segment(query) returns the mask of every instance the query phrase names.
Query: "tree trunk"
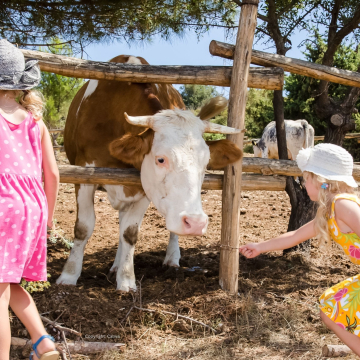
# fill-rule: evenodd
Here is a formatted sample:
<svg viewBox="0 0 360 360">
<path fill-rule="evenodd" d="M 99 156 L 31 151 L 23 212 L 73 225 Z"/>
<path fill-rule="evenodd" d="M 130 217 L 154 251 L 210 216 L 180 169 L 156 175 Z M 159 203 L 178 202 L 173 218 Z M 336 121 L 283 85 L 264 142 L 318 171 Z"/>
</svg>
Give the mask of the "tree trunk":
<svg viewBox="0 0 360 360">
<path fill-rule="evenodd" d="M 288 227 L 288 231 L 294 230 L 308 221 L 309 213 L 312 213 L 308 203 L 310 200 L 307 195 L 306 190 L 301 187 L 296 182 L 293 177 L 288 177 L 286 181 L 286 187 L 285 189 L 290 199 L 291 207 L 291 214 Z M 279 159 L 288 159 L 288 154 L 286 140 L 286 135 L 284 117 L 284 101 L 282 91 L 274 90 L 274 96 L 273 103 L 276 126 Z M 268 8 L 268 15 L 269 21 L 267 25 L 267 28 L 272 39 L 275 42 L 277 55 L 285 56 L 287 51 L 290 49 L 287 45 L 288 41 L 287 37 L 282 35 L 276 9 L 276 0 L 267 0 Z M 295 250 L 297 247 L 293 247 L 284 251 L 284 253 Z M 305 244 L 305 248 L 309 247 L 309 240 Z"/>
<path fill-rule="evenodd" d="M 352 114 L 357 112 L 357 109 L 355 109 L 355 105 L 360 93 L 360 89 L 356 88 L 351 88 L 350 92 L 358 94 L 357 96 L 352 98 L 349 102 L 347 97 L 340 106 L 332 104 L 334 106 L 328 106 L 326 113 L 326 120 L 328 125 L 326 129 L 324 141 L 326 143 L 330 143 L 341 146 L 345 137 L 346 133 L 350 131 L 355 130 L 355 122 L 353 118 L 352 119 Z M 317 114 L 324 114 L 324 111 L 321 112 L 322 106 L 315 106 Z"/>
<path fill-rule="evenodd" d="M 290 217 L 287 231 L 293 231 L 299 228 L 308 222 L 314 219 L 317 209 L 317 204 L 311 200 L 307 194 L 305 187 L 301 186 L 298 181 L 302 181 L 302 178 L 299 177 L 297 182 L 293 177 L 287 177 L 286 188 L 287 193 L 295 193 L 296 203 L 295 205 L 292 201 L 293 195 L 290 197 L 291 207 L 291 213 Z M 294 247 L 284 250 L 283 253 L 285 254 L 299 249 L 305 251 L 310 251 L 311 239 L 310 239 Z"/>
<path fill-rule="evenodd" d="M 325 135 L 324 142 L 326 143 L 330 143 L 341 146 L 345 137 L 347 130 L 344 131 L 344 127 L 332 126 L 329 124 L 326 130 Z M 354 127 L 352 130 L 356 129 L 355 128 L 355 124 L 354 123 Z"/>
<path fill-rule="evenodd" d="M 52 137 L 53 146 L 59 146 L 59 144 L 57 142 L 57 138 L 59 137 L 60 133 L 50 133 L 51 139 Z"/>
<path fill-rule="evenodd" d="M 279 159 L 288 160 L 288 154 L 286 140 L 286 135 L 284 119 L 284 102 L 282 92 L 282 90 L 275 90 L 274 93 L 273 105 L 274 109 L 274 116 L 276 124 L 276 131 L 277 135 L 278 149 Z"/>
<path fill-rule="evenodd" d="M 308 196 L 305 188 L 300 185 L 293 177 L 287 177 L 285 189 L 290 199 L 291 207 L 291 213 L 288 226 L 288 231 L 292 231 L 297 229 L 315 217 L 316 209 L 313 203 Z M 286 141 L 286 135 L 284 119 L 284 103 L 282 91 L 274 91 L 274 98 L 273 102 L 277 136 L 279 159 L 288 159 L 288 155 Z M 299 245 L 288 249 L 285 249 L 283 253 L 285 254 L 289 252 L 297 250 L 298 248 L 305 251 L 309 251 L 311 242 L 308 240 Z"/>
<path fill-rule="evenodd" d="M 326 118 L 328 125 L 326 130 L 324 142 L 326 143 L 330 143 L 342 146 L 344 138 L 347 132 L 355 130 L 355 122 L 352 116 L 353 113 L 357 113 L 358 111 L 355 106 L 360 94 L 360 88 L 349 88 L 344 100 L 339 104 L 337 103 L 329 97 L 327 101 L 319 101 L 315 108 L 318 115 L 321 119 L 321 115 Z"/>
</svg>

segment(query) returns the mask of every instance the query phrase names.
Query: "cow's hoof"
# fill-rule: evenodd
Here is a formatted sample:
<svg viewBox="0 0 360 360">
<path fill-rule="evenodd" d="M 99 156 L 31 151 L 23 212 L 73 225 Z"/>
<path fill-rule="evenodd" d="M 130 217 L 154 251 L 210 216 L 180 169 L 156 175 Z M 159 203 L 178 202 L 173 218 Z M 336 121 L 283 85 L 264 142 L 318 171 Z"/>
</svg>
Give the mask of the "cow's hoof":
<svg viewBox="0 0 360 360">
<path fill-rule="evenodd" d="M 177 267 L 176 268 L 180 267 L 179 262 L 180 261 L 175 261 L 171 259 L 166 260 L 166 258 L 163 263 L 163 266 L 173 267 Z"/>
<path fill-rule="evenodd" d="M 61 274 L 61 275 L 56 281 L 56 283 L 60 285 L 60 284 L 65 285 L 71 285 L 75 286 L 77 283 L 77 278 L 74 278 L 73 276 L 66 274 Z"/>
<path fill-rule="evenodd" d="M 137 290 L 136 284 L 126 280 L 120 281 L 122 282 L 117 281 L 117 289 L 115 289 L 119 292 L 136 292 Z"/>
</svg>

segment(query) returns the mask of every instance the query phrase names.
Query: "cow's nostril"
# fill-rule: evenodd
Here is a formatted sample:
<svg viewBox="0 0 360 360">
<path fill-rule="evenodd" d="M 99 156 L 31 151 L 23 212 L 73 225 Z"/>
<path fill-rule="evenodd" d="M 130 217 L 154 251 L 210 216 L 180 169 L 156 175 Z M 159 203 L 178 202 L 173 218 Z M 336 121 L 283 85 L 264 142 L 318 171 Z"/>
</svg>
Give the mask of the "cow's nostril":
<svg viewBox="0 0 360 360">
<path fill-rule="evenodd" d="M 187 228 L 191 228 L 191 226 L 187 218 L 185 217 L 184 216 L 183 220 L 185 224 L 185 225 Z"/>
</svg>

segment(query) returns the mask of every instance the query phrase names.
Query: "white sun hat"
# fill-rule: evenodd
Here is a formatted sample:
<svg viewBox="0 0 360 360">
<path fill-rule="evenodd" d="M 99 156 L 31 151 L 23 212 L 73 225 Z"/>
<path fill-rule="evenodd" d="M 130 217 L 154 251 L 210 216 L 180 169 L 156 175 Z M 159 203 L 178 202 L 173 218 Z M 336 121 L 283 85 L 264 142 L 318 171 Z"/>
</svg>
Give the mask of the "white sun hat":
<svg viewBox="0 0 360 360">
<path fill-rule="evenodd" d="M 350 153 L 343 148 L 334 144 L 322 143 L 310 148 L 300 150 L 296 159 L 297 164 L 302 172 L 307 171 L 323 177 L 329 180 L 341 181 L 354 188 L 358 186 L 352 175 L 353 169 L 353 159 Z"/>
</svg>

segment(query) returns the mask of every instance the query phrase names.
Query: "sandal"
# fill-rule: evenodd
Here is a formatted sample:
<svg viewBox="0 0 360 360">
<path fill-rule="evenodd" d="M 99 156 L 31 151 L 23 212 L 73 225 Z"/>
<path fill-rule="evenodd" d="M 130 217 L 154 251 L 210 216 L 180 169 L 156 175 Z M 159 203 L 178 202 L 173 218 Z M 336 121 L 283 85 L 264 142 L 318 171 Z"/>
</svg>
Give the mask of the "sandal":
<svg viewBox="0 0 360 360">
<path fill-rule="evenodd" d="M 29 359 L 32 360 L 34 359 L 33 355 L 35 353 L 39 360 L 58 360 L 60 355 L 58 351 L 56 350 L 54 350 L 44 353 L 40 356 L 40 355 L 37 350 L 37 347 L 43 339 L 48 338 L 54 342 L 55 340 L 52 336 L 48 335 L 44 335 L 40 337 L 36 343 L 32 345 L 33 352 L 31 352 L 30 357 Z"/>
</svg>

